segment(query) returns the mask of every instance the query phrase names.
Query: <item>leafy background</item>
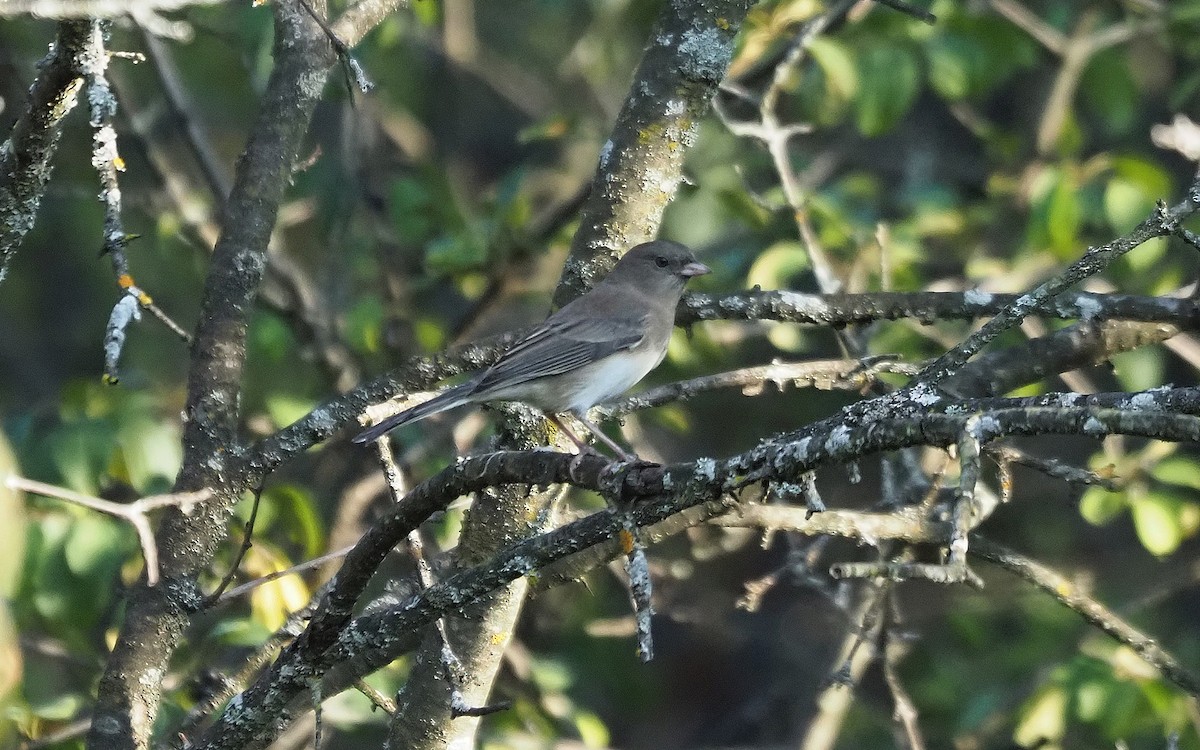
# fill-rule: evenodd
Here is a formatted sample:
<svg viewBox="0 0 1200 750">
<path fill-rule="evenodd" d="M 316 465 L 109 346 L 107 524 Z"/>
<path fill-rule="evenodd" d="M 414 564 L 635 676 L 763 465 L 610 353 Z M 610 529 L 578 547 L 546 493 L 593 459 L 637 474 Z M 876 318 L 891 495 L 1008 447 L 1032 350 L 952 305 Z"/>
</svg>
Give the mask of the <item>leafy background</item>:
<svg viewBox="0 0 1200 750">
<path fill-rule="evenodd" d="M 1064 63 L 987 2 L 934 1 L 935 25 L 865 3 L 818 41 L 785 87 L 782 114 L 814 127 L 791 150 L 817 236 L 852 289 L 1023 291 L 1091 246 L 1130 230 L 1161 199 L 1176 200 L 1195 169 L 1181 154 L 1153 146 L 1149 131 L 1180 113 L 1200 117 L 1200 2 L 1030 0 L 1019 4 L 1059 33 L 1154 21 L 1156 28 L 1092 55 L 1049 136 L 1047 102 Z M 312 124 L 311 153 L 282 213 L 275 248 L 303 270 L 357 376 L 381 372 L 404 357 L 534 321 L 544 315 L 574 225 L 546 219 L 585 188 L 660 4 L 619 0 L 482 2 L 422 0 L 391 18 L 355 52 L 378 88 L 353 100 L 335 76 Z M 700 530 L 650 550 L 657 584 L 659 657 L 647 667 L 634 659 L 624 585 L 602 570 L 582 585 L 540 591 L 530 603 L 496 693 L 516 704 L 484 724 L 487 747 L 537 747 L 552 738 L 593 747 L 767 746 L 795 742 L 810 722 L 850 621 L 823 571 L 785 576 L 754 613 L 737 608 L 746 583 L 786 563 L 791 545 L 779 536 Z M 101 383 L 103 325 L 118 293 L 100 249 L 102 216 L 83 113 L 69 122 L 48 196 L 0 293 L 0 475 L 12 472 L 114 500 L 167 491 L 179 466 L 186 347 L 150 320 L 133 329 L 117 387 Z M 1163 748 L 1168 732 L 1181 732 L 1181 747 L 1199 748 L 1197 704 L 1053 600 L 985 568 L 984 591 L 906 584 L 897 603 L 912 634 L 901 669 L 932 747 L 1114 747 Z M 1018 469 L 1014 500 L 987 523 L 989 534 L 1075 577 L 1194 667 L 1199 664 L 1200 470 L 1193 450 L 1137 441 L 1028 441 L 1024 447 L 1115 472 L 1125 489 L 1081 493 Z M 142 570 L 133 530 L 108 517 L 0 488 L 0 746 L 47 734 L 85 715 L 128 585 Z M 668 211 L 661 235 L 691 243 L 716 272 L 697 286 L 708 292 L 752 287 L 816 290 L 808 262 L 768 154 L 709 116 L 688 156 L 688 180 Z M 126 229 L 142 236 L 128 248 L 135 278 L 186 328 L 195 319 L 206 263 L 202 210 L 170 200 L 152 153 L 158 148 L 191 165 L 192 201 L 208 203 L 151 65 L 115 60 Z M 227 171 L 237 157 L 271 64 L 270 10 L 225 5 L 188 12 L 195 38 L 171 46 L 196 119 Z M 626 420 L 625 433 L 645 456 L 673 459 L 734 453 L 770 433 L 828 414 L 850 395 L 768 388 L 759 398 L 720 392 Z M 335 442 L 269 482 L 245 574 L 262 575 L 326 551 L 353 486 L 375 471 L 371 457 Z M 253 321 L 244 406 L 246 432 L 260 435 L 291 422 L 341 386 L 319 345 L 269 293 Z M 289 576 L 197 621 L 172 674 L 229 672 L 309 597 L 317 579 Z M 654 383 L 787 357 L 839 356 L 830 330 L 713 322 L 679 334 Z M 823 8 L 816 0 L 779 0 L 758 4 L 745 24 L 731 76 L 761 84 L 799 24 Z M 1138 294 L 1169 294 L 1195 281 L 1197 253 L 1177 241 L 1151 241 L 1088 283 Z M 1084 374 L 1097 389 L 1134 389 L 1196 381 L 1191 338 L 1178 348 L 1144 347 Z M 8 130 L 54 29 L 48 21 L 0 21 L 0 125 Z M 419 479 L 442 467 L 489 422 L 470 414 L 398 433 L 410 473 Z M 858 688 L 838 748 L 889 746 L 892 707 L 877 669 Z M 968 325 L 910 321 L 871 326 L 871 349 L 916 360 L 938 353 Z M 324 714 L 338 746 L 379 741 L 384 721 L 357 692 L 330 699 Z M 878 495 L 878 469 L 864 464 L 861 482 L 839 470 L 818 476 L 827 505 L 865 507 Z M 204 681 L 167 676 L 165 722 L 176 720 L 205 693 Z M 404 680 L 403 659 L 370 679 L 387 693 Z M 459 514 L 449 512 L 431 532 L 442 545 L 453 545 Z M 136 29 L 117 27 L 113 48 L 142 50 Z M 1021 393 L 1065 388 L 1052 378 Z"/>
</svg>

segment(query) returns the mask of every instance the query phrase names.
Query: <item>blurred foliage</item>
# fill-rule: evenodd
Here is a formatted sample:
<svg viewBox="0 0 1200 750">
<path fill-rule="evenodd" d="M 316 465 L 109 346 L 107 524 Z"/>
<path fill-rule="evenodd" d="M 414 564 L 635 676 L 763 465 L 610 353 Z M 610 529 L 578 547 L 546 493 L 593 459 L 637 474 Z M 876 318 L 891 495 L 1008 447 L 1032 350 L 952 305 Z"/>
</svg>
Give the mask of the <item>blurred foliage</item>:
<svg viewBox="0 0 1200 750">
<path fill-rule="evenodd" d="M 565 254 L 574 221 L 546 222 L 587 184 L 660 3 L 626 0 L 473 2 L 473 25 L 428 0 L 390 17 L 355 53 L 378 87 L 353 107 L 336 73 L 313 123 L 308 155 L 282 210 L 274 248 L 305 272 L 305 289 L 267 292 L 251 326 L 243 408 L 247 435 L 260 436 L 298 418 L 336 389 L 312 322 L 329 327 L 368 376 L 411 355 L 540 319 Z M 1062 80 L 1063 61 L 987 3 L 933 0 L 934 25 L 865 3 L 815 42 L 783 87 L 781 117 L 814 127 L 791 148 L 808 220 L 849 290 L 1026 289 L 1093 246 L 1126 232 L 1189 183 L 1194 165 L 1150 142 L 1150 129 L 1180 113 L 1200 117 L 1200 0 L 1022 0 L 1018 4 L 1061 36 L 1133 23 L 1148 30 L 1091 56 L 1075 81 Z M 787 544 L 726 535 L 710 561 L 677 540 L 651 550 L 658 578 L 660 658 L 647 668 L 637 664 L 625 630 L 625 589 L 602 571 L 580 588 L 545 591 L 531 602 L 497 695 L 515 707 L 484 722 L 485 747 L 533 747 L 561 737 L 591 748 L 793 744 L 809 722 L 848 623 L 840 609 L 801 580 L 782 580 L 755 614 L 734 611 L 745 582 L 786 564 Z M 150 318 L 132 330 L 120 387 L 100 384 L 103 324 L 118 293 L 100 248 L 101 226 L 85 116 L 76 112 L 66 130 L 51 190 L 0 294 L 0 477 L 11 472 L 118 501 L 169 490 L 179 466 L 187 348 Z M 919 636 L 900 668 L 931 746 L 1160 747 L 1177 730 L 1183 748 L 1200 748 L 1194 713 L 1183 694 L 1045 595 L 991 572 L 985 592 L 904 587 L 897 602 Z M 989 522 L 988 533 L 1093 583 L 1096 596 L 1118 608 L 1161 580 L 1155 599 L 1127 613 L 1194 669 L 1200 660 L 1194 577 L 1181 576 L 1200 556 L 1200 461 L 1191 448 L 1128 440 L 1060 441 L 1047 452 L 1119 478 L 1119 492 L 1090 488 L 1078 500 L 1064 484 L 1019 472 L 1014 501 Z M 85 713 L 120 613 L 121 589 L 142 572 L 131 528 L 53 499 L 23 498 L 0 486 L 0 745 L 52 732 Z M 811 267 L 769 155 L 708 117 L 687 157 L 688 180 L 666 215 L 662 235 L 692 243 L 716 272 L 696 285 L 705 292 L 757 286 L 815 291 Z M 177 124 L 161 117 L 148 132 L 134 126 L 165 109 L 152 67 L 117 59 L 125 225 L 143 237 L 128 248 L 135 278 L 187 329 L 195 323 L 208 259 L 195 207 L 210 205 Z M 189 114 L 231 171 L 271 67 L 270 10 L 224 4 L 187 13 L 195 39 L 171 47 L 194 105 Z M 240 579 L 268 574 L 330 550 L 356 483 L 377 471 L 372 457 L 332 444 L 269 481 Z M 716 393 L 627 420 L 627 432 L 647 454 L 675 459 L 726 454 L 830 412 L 853 395 L 767 390 L 758 398 Z M 208 690 L 204 675 L 231 672 L 316 590 L 321 578 L 311 572 L 281 578 L 199 619 L 171 666 L 160 729 L 168 734 Z M 705 324 L 675 338 L 656 382 L 789 357 L 840 356 L 830 332 L 784 325 Z M 824 7 L 818 0 L 767 0 L 750 11 L 732 73 L 758 91 L 801 24 Z M 1120 260 L 1090 285 L 1133 293 L 1168 294 L 1196 279 L 1197 255 L 1177 241 L 1153 241 Z M 0 22 L 0 127 L 10 128 L 54 28 L 42 20 Z M 1195 369 L 1166 348 L 1144 348 L 1084 374 L 1097 389 L 1135 389 L 1195 382 Z M 904 322 L 869 327 L 870 349 L 915 360 L 938 353 L 970 329 L 967 323 Z M 857 693 L 839 747 L 890 747 L 892 707 L 875 669 Z M 378 744 L 385 720 L 356 692 L 325 704 L 338 747 Z M 401 431 L 405 465 L 418 480 L 446 464 L 456 449 L 445 421 Z M 866 507 L 879 489 L 869 472 L 858 486 L 837 470 L 819 475 L 827 505 Z M 190 188 L 183 206 L 171 199 L 150 147 L 167 151 Z M 241 503 L 208 588 L 232 565 L 250 509 Z M 442 548 L 454 543 L 462 516 L 459 508 L 440 519 L 431 534 Z M 408 670 L 404 659 L 369 680 L 392 695 Z M 133 29 L 117 27 L 115 48 L 141 49 Z M 1055 86 L 1070 85 L 1064 111 L 1046 108 Z M 321 299 L 306 325 L 291 301 Z M 469 442 L 480 427 L 463 420 L 454 439 Z M 1021 390 L 1023 394 L 1062 388 L 1054 379 Z"/>
</svg>

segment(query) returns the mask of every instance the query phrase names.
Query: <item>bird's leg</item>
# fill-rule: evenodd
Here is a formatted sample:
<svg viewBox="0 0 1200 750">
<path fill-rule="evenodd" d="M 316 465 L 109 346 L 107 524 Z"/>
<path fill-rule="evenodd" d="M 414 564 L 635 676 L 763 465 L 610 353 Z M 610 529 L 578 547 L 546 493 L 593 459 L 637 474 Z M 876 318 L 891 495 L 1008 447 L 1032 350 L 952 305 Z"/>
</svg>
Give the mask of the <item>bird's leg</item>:
<svg viewBox="0 0 1200 750">
<path fill-rule="evenodd" d="M 591 422 L 587 419 L 586 415 L 577 413 L 575 416 L 593 435 L 604 443 L 624 462 L 633 462 L 638 460 L 637 456 L 627 451 L 604 433 L 601 428 Z"/>
<path fill-rule="evenodd" d="M 555 414 L 546 413 L 546 418 L 550 420 L 577 448 L 581 455 L 588 453 L 596 454 L 598 453 L 594 448 L 579 437 Z"/>
<path fill-rule="evenodd" d="M 568 472 L 572 479 L 577 479 L 576 473 L 583 458 L 589 454 L 600 455 L 598 451 L 578 437 L 572 430 L 568 428 L 564 422 L 555 414 L 547 413 L 546 416 L 555 426 L 575 444 L 579 452 L 569 465 Z"/>
</svg>

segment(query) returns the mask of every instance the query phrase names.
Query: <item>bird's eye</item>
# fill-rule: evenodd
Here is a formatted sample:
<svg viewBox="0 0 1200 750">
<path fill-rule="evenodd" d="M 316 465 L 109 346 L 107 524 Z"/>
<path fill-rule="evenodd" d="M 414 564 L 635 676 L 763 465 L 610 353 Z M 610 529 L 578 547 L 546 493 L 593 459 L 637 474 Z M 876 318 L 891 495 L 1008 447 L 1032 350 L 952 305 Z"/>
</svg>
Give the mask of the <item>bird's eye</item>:
<svg viewBox="0 0 1200 750">
<path fill-rule="evenodd" d="M 668 259 L 662 256 L 655 257 L 655 263 L 657 267 L 662 268 L 666 268 L 669 264 Z"/>
</svg>

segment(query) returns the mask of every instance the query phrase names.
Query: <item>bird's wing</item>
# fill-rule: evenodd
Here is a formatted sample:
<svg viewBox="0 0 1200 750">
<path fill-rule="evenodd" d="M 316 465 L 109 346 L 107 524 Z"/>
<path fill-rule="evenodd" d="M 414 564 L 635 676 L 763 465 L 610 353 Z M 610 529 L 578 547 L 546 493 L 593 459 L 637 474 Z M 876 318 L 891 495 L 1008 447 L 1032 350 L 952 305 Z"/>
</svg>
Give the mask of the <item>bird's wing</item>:
<svg viewBox="0 0 1200 750">
<path fill-rule="evenodd" d="M 513 385 L 548 376 L 562 374 L 635 346 L 644 338 L 646 331 L 646 316 L 633 317 L 613 317 L 561 320 L 549 319 L 535 331 L 508 350 L 480 379 L 473 390 L 477 393 L 491 387 Z"/>
</svg>

